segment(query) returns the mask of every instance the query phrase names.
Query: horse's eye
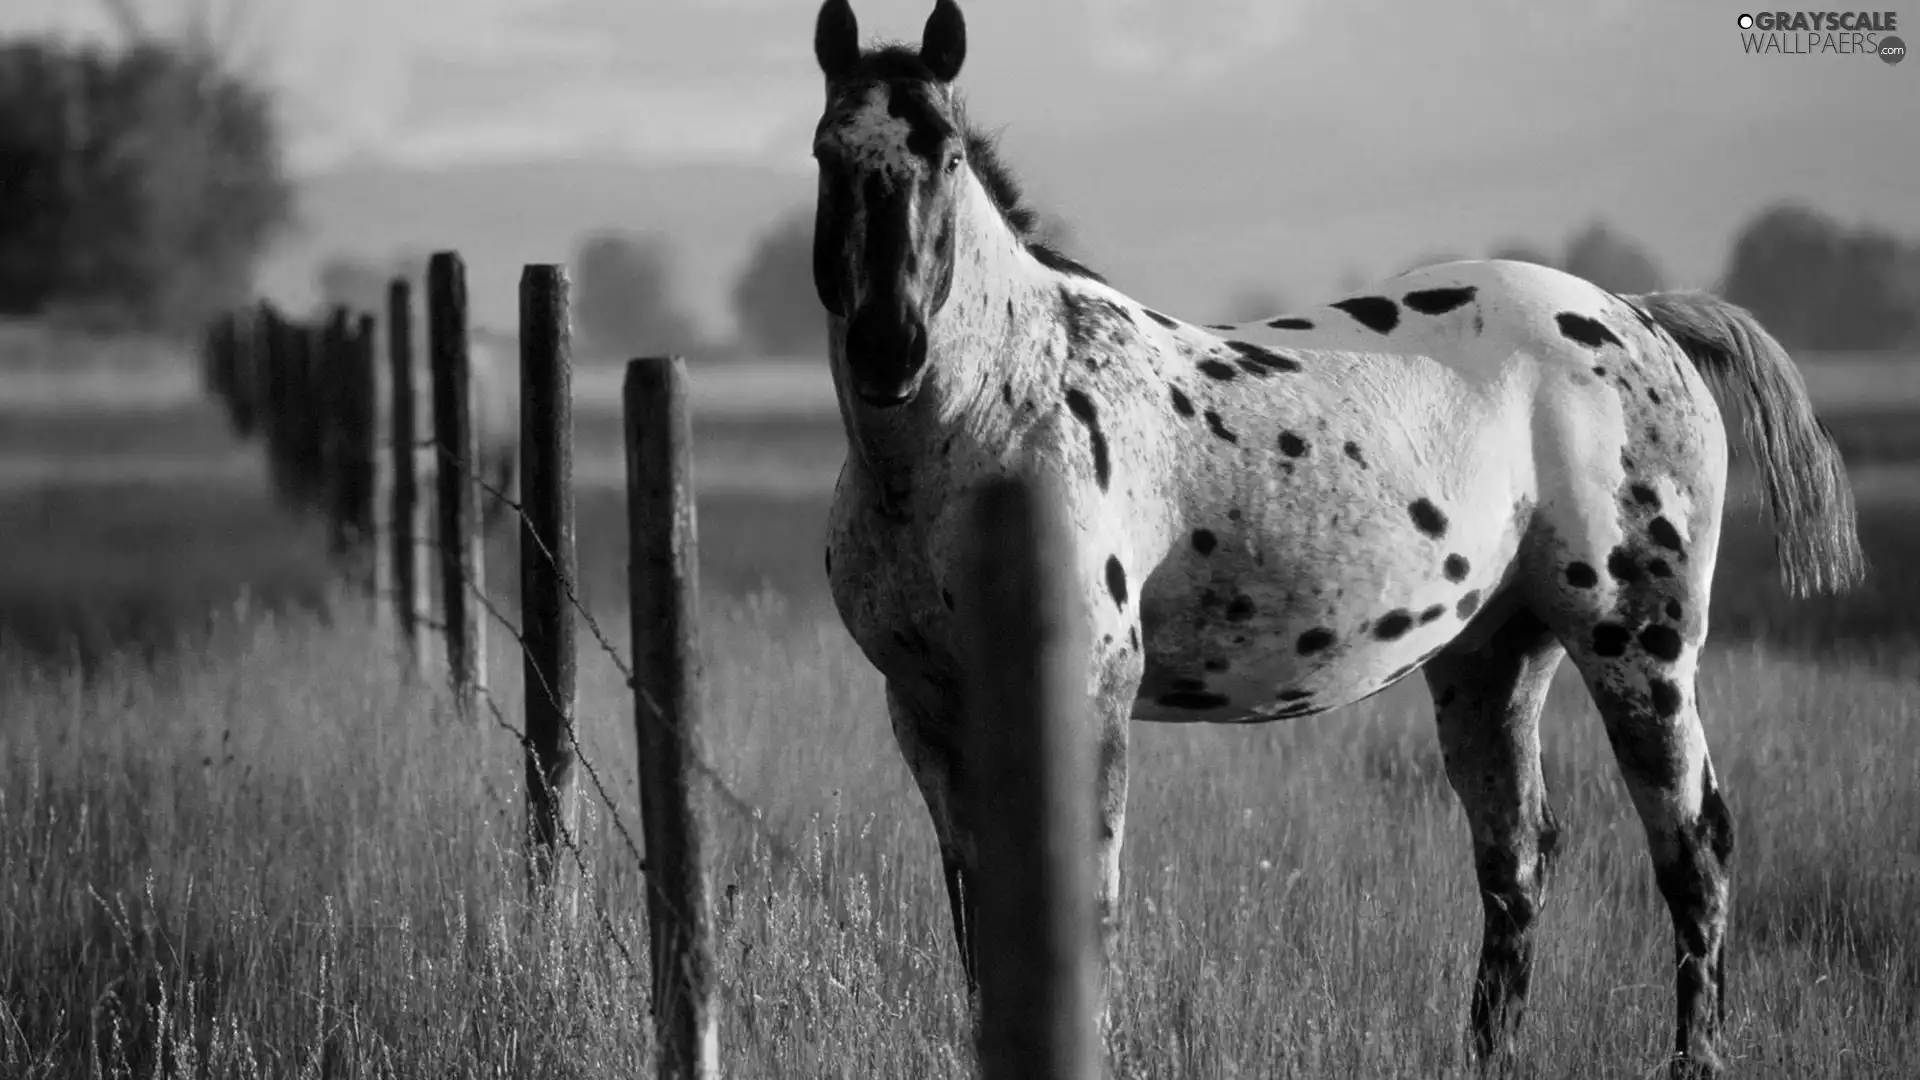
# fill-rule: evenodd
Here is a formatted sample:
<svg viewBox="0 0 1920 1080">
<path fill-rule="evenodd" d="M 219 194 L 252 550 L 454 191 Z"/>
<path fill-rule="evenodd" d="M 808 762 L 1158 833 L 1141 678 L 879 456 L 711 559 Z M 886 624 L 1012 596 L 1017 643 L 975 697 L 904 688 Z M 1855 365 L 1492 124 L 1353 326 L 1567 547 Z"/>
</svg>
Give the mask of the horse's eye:
<svg viewBox="0 0 1920 1080">
<path fill-rule="evenodd" d="M 947 174 L 951 175 L 957 172 L 963 160 L 961 153 L 956 151 L 949 155 L 945 164 L 945 170 Z"/>
</svg>

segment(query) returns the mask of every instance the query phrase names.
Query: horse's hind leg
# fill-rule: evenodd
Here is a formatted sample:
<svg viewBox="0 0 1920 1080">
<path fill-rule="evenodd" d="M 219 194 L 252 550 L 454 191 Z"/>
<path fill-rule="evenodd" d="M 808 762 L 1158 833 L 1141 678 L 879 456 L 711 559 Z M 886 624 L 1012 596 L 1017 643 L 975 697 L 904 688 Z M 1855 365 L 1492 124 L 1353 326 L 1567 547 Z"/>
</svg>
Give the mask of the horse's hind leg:
<svg viewBox="0 0 1920 1080">
<path fill-rule="evenodd" d="M 1425 665 L 1424 673 L 1436 704 L 1439 738 L 1449 781 L 1463 804 L 1470 829 L 1484 917 L 1484 935 L 1471 1003 L 1472 1048 L 1483 1060 L 1498 1051 L 1524 1007 L 1532 968 L 1532 925 L 1540 907 L 1543 881 L 1556 845 L 1557 826 L 1548 807 L 1541 767 L 1537 720 L 1564 650 L 1546 626 L 1528 611 L 1519 610 L 1477 648 L 1445 650 Z"/>
<path fill-rule="evenodd" d="M 1647 836 L 1656 882 L 1669 908 L 1676 935 L 1676 1076 L 1717 1076 L 1722 1067 L 1715 1045 L 1724 1017 L 1723 952 L 1729 906 L 1728 871 L 1733 842 L 1731 818 L 1716 781 L 1697 707 L 1696 671 L 1705 622 L 1675 599 L 1652 617 L 1602 619 L 1564 637 L 1603 718 L 1608 737 Z M 1684 601 L 1704 609 L 1705 599 Z"/>
</svg>

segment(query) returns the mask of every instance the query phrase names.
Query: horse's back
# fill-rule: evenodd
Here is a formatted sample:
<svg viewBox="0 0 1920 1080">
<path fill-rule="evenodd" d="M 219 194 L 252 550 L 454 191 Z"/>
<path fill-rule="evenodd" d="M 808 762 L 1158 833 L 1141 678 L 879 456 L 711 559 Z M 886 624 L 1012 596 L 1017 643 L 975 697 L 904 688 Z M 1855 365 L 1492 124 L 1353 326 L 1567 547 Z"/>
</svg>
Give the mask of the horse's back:
<svg viewBox="0 0 1920 1080">
<path fill-rule="evenodd" d="M 1700 378 L 1672 341 L 1632 304 L 1571 275 L 1521 262 L 1446 263 L 1400 276 L 1365 294 L 1293 316 L 1219 332 L 1295 359 L 1300 369 L 1281 380 L 1229 379 L 1193 390 L 1212 428 L 1174 429 L 1187 448 L 1173 491 L 1185 529 L 1149 577 L 1142 600 L 1148 643 L 1141 715 L 1155 719 L 1214 720 L 1309 714 L 1375 693 L 1463 637 L 1488 608 L 1559 601 L 1550 578 L 1581 580 L 1634 534 L 1645 538 L 1649 509 L 1658 502 L 1693 539 L 1716 538 L 1726 449 L 1717 411 Z"/>
</svg>

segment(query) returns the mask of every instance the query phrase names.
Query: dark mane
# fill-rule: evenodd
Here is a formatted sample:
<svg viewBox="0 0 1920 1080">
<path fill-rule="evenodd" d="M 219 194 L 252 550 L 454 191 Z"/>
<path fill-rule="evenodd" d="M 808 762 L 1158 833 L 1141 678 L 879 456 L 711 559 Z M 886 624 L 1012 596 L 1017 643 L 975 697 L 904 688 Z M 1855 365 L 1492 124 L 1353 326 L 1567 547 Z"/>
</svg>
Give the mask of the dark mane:
<svg viewBox="0 0 1920 1080">
<path fill-rule="evenodd" d="M 1087 278 L 1105 284 L 1106 279 L 1037 236 L 1039 213 L 1024 201 L 1018 180 L 999 155 L 996 137 L 970 124 L 963 105 L 956 94 L 955 109 L 966 148 L 968 163 L 1006 223 L 1028 252 L 1043 265 L 1060 273 Z M 853 83 L 909 81 L 931 83 L 935 78 L 920 57 L 917 48 L 902 43 L 889 43 L 867 50 L 847 81 Z"/>
</svg>

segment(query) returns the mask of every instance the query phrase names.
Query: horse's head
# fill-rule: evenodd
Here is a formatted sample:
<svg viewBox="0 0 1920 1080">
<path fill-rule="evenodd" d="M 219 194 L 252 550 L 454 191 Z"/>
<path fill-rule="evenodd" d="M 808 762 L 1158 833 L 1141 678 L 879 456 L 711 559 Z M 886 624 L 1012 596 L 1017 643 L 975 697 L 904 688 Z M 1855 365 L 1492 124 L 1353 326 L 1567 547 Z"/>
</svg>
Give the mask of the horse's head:
<svg viewBox="0 0 1920 1080">
<path fill-rule="evenodd" d="M 901 45 L 862 52 L 856 19 L 847 0 L 825 0 L 817 18 L 814 53 L 826 80 L 826 105 L 812 145 L 819 175 L 812 272 L 821 304 L 844 323 L 844 356 L 854 393 L 870 407 L 902 405 L 914 396 L 927 363 L 929 324 L 945 303 L 953 281 L 956 207 L 965 177 L 966 136 L 952 88 L 965 54 L 965 23 L 955 0 L 937 0 L 917 52 Z"/>
</svg>

